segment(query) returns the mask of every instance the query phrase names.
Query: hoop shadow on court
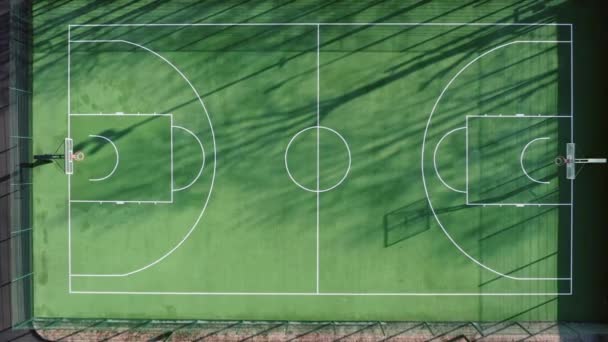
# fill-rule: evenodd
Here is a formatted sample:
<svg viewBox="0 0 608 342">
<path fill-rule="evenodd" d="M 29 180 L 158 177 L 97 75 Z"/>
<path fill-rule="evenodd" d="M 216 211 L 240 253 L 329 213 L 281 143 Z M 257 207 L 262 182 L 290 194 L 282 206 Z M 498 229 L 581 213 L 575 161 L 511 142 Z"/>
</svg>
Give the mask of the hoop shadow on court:
<svg viewBox="0 0 608 342">
<path fill-rule="evenodd" d="M 383 219 L 384 235 L 384 247 L 390 247 L 426 231 L 430 228 L 431 213 L 427 200 L 423 198 L 386 214 Z"/>
</svg>

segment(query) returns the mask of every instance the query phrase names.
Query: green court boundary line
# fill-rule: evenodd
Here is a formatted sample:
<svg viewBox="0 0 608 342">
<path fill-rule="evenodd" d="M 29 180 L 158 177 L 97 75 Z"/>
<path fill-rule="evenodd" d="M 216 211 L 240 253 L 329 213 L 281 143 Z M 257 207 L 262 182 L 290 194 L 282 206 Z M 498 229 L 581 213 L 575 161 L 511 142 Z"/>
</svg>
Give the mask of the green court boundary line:
<svg viewBox="0 0 608 342">
<path fill-rule="evenodd" d="M 566 293 L 561 292 L 541 293 L 411 293 L 404 292 L 394 293 L 358 293 L 354 292 L 334 293 L 319 291 L 319 259 L 318 254 L 319 238 L 319 223 L 317 227 L 317 291 L 312 293 L 284 292 L 164 292 L 144 291 L 140 292 L 120 291 L 73 291 L 71 279 L 71 228 L 69 228 L 69 289 L 69 293 L 82 294 L 131 294 L 222 295 L 288 295 L 299 296 L 316 295 L 339 296 L 478 296 L 518 296 L 569 295 L 573 293 L 572 289 L 573 257 L 572 253 L 573 209 L 574 204 L 570 205 L 571 211 L 571 246 L 570 261 L 571 267 L 570 278 L 523 278 L 508 276 L 492 269 L 474 259 L 459 246 L 455 242 L 445 229 L 434 211 L 428 191 L 424 174 L 424 154 L 426 138 L 432 117 L 438 103 L 449 86 L 468 66 L 487 54 L 505 46 L 520 43 L 569 43 L 571 56 L 573 56 L 573 25 L 569 23 L 330 23 L 315 22 L 317 23 L 195 23 L 177 24 L 173 23 L 161 24 L 128 24 L 124 23 L 102 24 L 68 24 L 68 116 L 70 107 L 70 43 L 86 41 L 71 41 L 71 27 L 97 27 L 128 26 L 141 27 L 168 26 L 317 26 L 317 64 L 319 64 L 320 26 L 327 26 L 566 26 L 570 27 L 570 41 L 513 41 L 494 48 L 481 54 L 466 65 L 450 80 L 439 96 L 429 116 L 422 141 L 422 173 L 423 183 L 430 207 L 437 222 L 448 239 L 466 256 L 480 266 L 500 276 L 515 280 L 568 280 L 570 284 L 570 291 Z M 172 64 L 163 57 L 147 48 L 138 46 L 155 54 L 173 67 L 187 82 L 196 94 L 205 111 L 211 127 L 215 153 L 215 139 L 209 115 L 197 91 L 185 76 Z M 317 116 L 319 119 L 319 69 L 317 65 Z M 198 223 L 205 208 L 192 228 L 175 248 L 179 247 L 187 238 Z M 151 264 L 137 271 L 141 271 L 159 262 L 170 254 L 170 252 Z M 571 83 L 573 85 L 573 62 L 572 57 L 570 61 Z M 573 89 L 571 85 L 571 113 L 573 111 Z M 317 204 L 317 223 L 319 222 L 319 208 Z M 571 127 L 571 136 L 573 141 L 573 123 Z M 215 177 L 215 164 L 211 189 Z M 70 188 L 70 181 L 68 176 L 68 193 Z M 137 45 L 131 42 L 121 41 L 128 44 Z M 317 203 L 319 202 L 319 194 L 317 190 Z M 569 116 L 573 122 L 573 113 Z M 68 137 L 70 129 L 68 119 Z M 573 200 L 573 191 L 570 192 Z M 573 182 L 570 183 L 573 190 Z M 209 200 L 208 196 L 205 206 Z M 320 129 L 318 124 L 316 129 Z"/>
</svg>

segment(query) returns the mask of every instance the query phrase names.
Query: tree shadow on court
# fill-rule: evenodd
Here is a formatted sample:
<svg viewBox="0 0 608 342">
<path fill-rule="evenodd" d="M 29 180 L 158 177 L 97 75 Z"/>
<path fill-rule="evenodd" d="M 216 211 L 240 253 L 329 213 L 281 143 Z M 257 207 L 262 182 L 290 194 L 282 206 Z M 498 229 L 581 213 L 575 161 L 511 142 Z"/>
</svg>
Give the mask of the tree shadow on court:
<svg viewBox="0 0 608 342">
<path fill-rule="evenodd" d="M 500 238 L 501 234 L 507 233 L 511 230 L 521 228 L 525 224 L 533 220 L 543 216 L 557 210 L 556 206 L 550 207 L 548 206 L 543 210 L 536 214 L 528 217 L 518 222 L 499 229 L 492 233 L 484 236 L 478 240 L 482 241 L 497 237 Z"/>
<path fill-rule="evenodd" d="M 430 207 L 429 209 L 427 199 L 421 199 L 403 207 L 388 213 L 384 217 L 384 247 L 389 247 L 403 241 L 411 238 L 430 229 L 431 219 Z"/>
<path fill-rule="evenodd" d="M 392 69 L 390 73 L 365 84 L 358 85 L 352 90 L 343 94 L 330 99 L 323 99 L 321 103 L 321 112 L 322 120 L 339 107 L 354 100 L 387 86 L 394 82 L 402 80 L 417 71 L 439 63 L 441 61 L 453 55 L 455 56 L 471 50 L 477 51 L 479 46 L 483 46 L 492 40 L 492 46 L 500 45 L 503 41 L 496 42 L 495 38 L 503 36 L 503 29 L 492 32 L 486 32 L 493 30 L 479 29 L 479 32 L 475 32 L 470 35 L 480 35 L 478 37 L 463 39 L 466 43 L 450 47 L 441 48 L 437 53 L 433 53 L 429 56 L 425 56 L 420 58 L 412 58 L 402 64 L 397 68 Z M 445 67 L 434 76 L 430 77 L 428 80 L 445 79 L 446 75 L 453 70 L 452 65 Z M 539 78 L 544 78 L 552 75 L 539 75 L 531 78 L 517 85 L 519 87 L 524 87 L 538 82 Z M 503 90 L 484 100 L 490 102 L 503 97 L 511 91 L 508 88 Z M 460 64 L 473 58 L 465 53 L 456 63 Z M 530 29 L 518 29 L 506 36 L 521 34 Z M 522 97 L 530 96 L 535 93 L 536 89 L 530 89 L 527 93 L 522 95 Z M 469 85 L 464 84 L 453 88 L 454 89 L 466 87 Z M 545 87 L 541 83 L 538 89 Z M 468 109 L 470 114 L 470 108 L 464 108 L 463 112 Z M 322 71 L 325 64 L 322 64 L 321 69 Z M 501 105 L 497 104 L 498 109 Z"/>
<path fill-rule="evenodd" d="M 126 136 L 131 133 L 136 129 L 140 127 L 144 126 L 148 123 L 160 117 L 151 116 L 123 129 L 107 129 L 95 134 L 109 138 L 115 142 Z M 88 139 L 81 142 L 74 146 L 73 151 L 85 151 L 89 155 L 94 155 L 105 146 L 107 146 L 107 142 L 102 140 L 96 139 Z"/>
<path fill-rule="evenodd" d="M 503 149 L 502 152 L 509 149 L 514 147 L 514 144 L 518 144 L 519 142 L 514 141 L 511 139 L 528 131 L 532 131 L 537 128 L 545 126 L 548 120 L 543 121 L 539 121 L 521 129 L 517 130 L 513 130 L 513 132 L 506 135 L 501 135 L 501 139 L 507 140 L 509 142 L 505 144 L 505 141 L 501 141 L 498 139 L 494 139 L 484 144 L 479 144 L 479 149 L 483 149 L 497 145 L 501 145 L 499 147 Z M 547 129 L 547 134 L 555 133 L 554 131 Z M 497 153 L 496 151 L 492 153 Z M 489 155 L 492 156 L 492 154 Z"/>
<path fill-rule="evenodd" d="M 510 270 L 503 273 L 508 276 L 511 276 L 517 272 L 520 272 L 526 269 L 531 268 L 536 265 L 542 262 L 555 257 L 559 252 L 555 251 L 535 260 L 525 263 Z M 505 276 L 497 276 L 489 280 L 485 280 L 480 283 L 478 287 L 482 287 L 499 280 L 503 280 Z"/>
<path fill-rule="evenodd" d="M 535 200 L 542 203 L 542 199 L 555 195 L 553 197 L 557 196 L 559 190 L 552 190 L 541 195 L 538 195 L 533 191 L 540 186 L 536 183 L 532 182 L 524 175 L 519 175 L 511 179 L 496 186 L 495 189 L 500 188 L 510 183 L 518 183 L 523 185 L 513 188 L 508 188 L 501 192 L 501 194 L 495 195 L 488 195 L 480 197 L 479 199 L 474 201 L 474 203 L 496 203 L 507 202 L 515 196 L 522 193 L 530 193 L 533 199 L 529 199 L 528 202 L 534 203 Z M 558 175 L 557 173 L 546 176 L 544 179 L 551 179 L 556 180 Z M 554 202 L 558 200 L 557 198 L 553 198 Z M 486 189 L 486 193 L 490 191 Z"/>
<path fill-rule="evenodd" d="M 204 14 L 202 20 L 233 20 L 244 22 L 250 20 L 263 21 L 273 17 L 274 10 L 282 13 L 279 19 L 294 20 L 307 20 L 316 15 L 315 10 L 331 7 L 323 4 L 314 4 L 309 12 L 303 11 L 292 2 L 258 10 L 250 1 L 233 2 L 205 1 L 200 5 L 168 6 L 166 1 L 154 1 L 144 5 L 132 1 L 113 6 L 108 2 L 100 2 L 86 6 L 66 6 L 65 15 L 55 17 L 37 28 L 43 35 L 38 47 L 43 51 L 48 47 L 49 54 L 39 56 L 39 72 L 44 72 L 55 63 L 65 59 L 65 26 L 70 23 L 139 22 L 186 22 L 196 14 Z M 454 71 L 454 65 L 459 65 L 476 56 L 470 52 L 480 47 L 491 48 L 510 39 L 506 38 L 488 43 L 505 32 L 505 36 L 510 37 L 529 32 L 530 28 L 496 31 L 480 26 L 460 41 L 446 46 L 439 46 L 427 56 L 409 55 L 425 45 L 434 44 L 441 38 L 459 30 L 455 28 L 403 49 L 403 59 L 377 68 L 381 72 L 377 78 L 363 80 L 344 93 L 321 99 L 321 113 L 323 122 L 342 107 L 399 81 L 406 79 L 422 68 L 436 68 L 428 81 L 420 83 L 420 89 L 433 89 L 430 84 L 441 83 Z M 243 115 L 238 118 L 244 129 L 225 135 L 227 141 L 239 141 L 223 149 L 222 168 L 238 164 L 241 153 L 257 152 L 275 144 L 278 137 L 289 136 L 306 126 L 317 124 L 314 115 L 315 100 L 311 99 L 309 104 L 302 105 L 289 102 L 258 115 Z M 426 199 L 412 202 L 383 216 L 385 245 L 394 245 L 423 233 L 430 222 Z M 267 64 L 259 64 L 254 72 L 243 74 L 235 72 L 233 76 L 221 78 L 200 86 L 204 96 L 223 95 L 232 87 L 239 84 L 257 85 L 253 80 L 271 70 L 280 69 L 300 56 L 316 52 L 316 47 L 307 43 L 301 51 Z M 408 11 L 427 7 L 427 1 L 396 8 L 394 14 L 384 15 L 373 6 L 379 4 L 396 5 L 385 1 L 377 1 L 347 13 L 343 9 L 330 16 L 318 15 L 337 21 L 364 18 L 370 21 L 409 20 Z M 542 14 L 530 14 L 531 6 L 525 1 L 518 1 L 496 9 L 497 16 L 481 15 L 471 21 L 510 21 L 515 20 L 544 22 L 555 20 L 551 9 Z M 376 45 L 404 34 L 411 33 L 414 28 L 407 28 L 386 35 L 376 40 L 352 49 L 344 49 L 342 55 L 328 61 L 322 61 L 321 71 L 340 62 L 348 62 L 347 58 L 359 52 L 372 51 Z M 390 133 L 385 141 L 364 146 L 364 150 L 380 153 L 421 132 L 425 123 L 413 127 Z M 473 1 L 448 7 L 445 12 L 424 17 L 422 22 L 446 22 L 459 17 L 459 10 L 472 6 L 484 5 L 486 1 Z M 242 44 L 248 43 L 275 31 L 269 30 L 254 30 L 245 37 L 238 35 L 221 48 L 234 52 Z M 291 81 L 296 81 L 317 71 L 315 67 L 300 74 L 288 76 L 261 90 L 261 94 L 277 92 Z M 322 42 L 321 49 L 333 50 L 335 44 L 369 30 L 369 28 L 352 28 L 331 40 Z M 441 117 L 435 122 L 446 127 L 453 123 L 453 119 L 476 108 L 477 103 L 470 103 Z M 68 2 L 43 2 L 35 8 L 37 16 L 57 9 Z M 494 108 L 499 109 L 504 102 L 498 101 L 508 90 L 488 94 L 487 101 L 497 102 Z M 277 44 L 277 49 L 291 45 L 295 40 L 315 32 L 311 30 L 286 40 L 284 45 Z M 549 78 L 537 76 L 517 86 L 531 86 Z M 128 130 L 103 132 L 119 138 L 129 134 Z M 88 142 L 76 149 L 89 148 L 97 152 L 101 145 Z M 275 193 L 291 203 L 290 190 Z M 198 43 L 226 31 L 219 31 L 192 42 Z M 453 65 L 442 65 L 441 60 L 456 57 Z M 407 222 L 415 223 L 414 235 L 408 231 Z M 266 215 L 257 213 L 254 222 L 264 221 Z M 58 82 L 65 83 L 65 74 L 57 75 Z M 187 52 L 191 45 L 181 45 L 179 49 Z M 183 108 L 197 99 L 192 100 L 178 105 Z M 531 89 L 524 96 L 534 96 L 535 90 Z M 242 186 L 254 188 L 256 183 L 247 183 Z M 223 112 L 218 110 L 215 118 L 222 118 Z M 170 35 L 155 37 L 159 42 Z M 163 112 L 171 112 L 180 107 L 172 107 Z M 521 188 L 513 191 L 526 191 L 530 189 Z M 514 319 L 519 316 L 511 316 L 505 319 Z M 145 43 L 155 43 L 151 38 Z M 162 14 L 153 14 L 160 9 Z M 468 85 L 454 85 L 460 88 Z M 214 5 L 221 7 L 216 11 Z M 140 29 L 144 36 L 146 30 Z M 267 127 L 264 131 L 257 129 Z"/>
<path fill-rule="evenodd" d="M 322 104 L 323 110 L 323 115 L 327 115 L 336 107 L 343 103 L 370 92 L 375 89 L 383 86 L 389 83 L 393 80 L 404 77 L 409 73 L 405 72 L 394 75 L 388 79 L 379 82 L 375 84 L 371 84 L 351 93 L 334 100 L 330 100 Z M 299 56 L 303 53 L 311 53 L 316 47 L 312 46 L 304 51 L 279 62 L 274 65 L 270 65 L 261 69 L 255 73 L 244 76 L 213 90 L 205 92 L 204 96 L 210 95 L 227 88 L 237 83 L 242 82 L 273 68 L 279 67 L 290 60 Z M 333 42 L 338 41 L 362 30 L 366 30 L 369 28 L 365 26 L 361 28 L 357 28 L 338 37 L 328 42 L 322 42 L 321 48 Z M 439 59 L 444 58 L 446 54 L 450 55 L 451 51 L 447 51 L 432 59 L 427 61 L 423 64 L 416 64 L 412 66 L 412 69 L 416 69 L 434 63 Z M 469 45 L 474 46 L 483 40 L 479 40 L 478 41 L 474 41 Z M 277 87 L 284 83 L 283 81 L 275 87 Z M 469 46 L 464 46 L 463 49 L 469 48 Z M 480 28 L 479 32 L 483 32 L 484 30 Z M 292 110 L 291 112 L 296 112 L 299 110 Z"/>
<path fill-rule="evenodd" d="M 405 77 L 410 73 L 406 70 L 374 83 L 362 86 L 361 88 L 335 99 L 326 100 L 321 104 L 323 117 L 329 115 L 331 111 L 341 105 L 381 87 L 385 86 L 395 80 Z M 434 58 L 426 60 L 424 63 L 417 63 L 412 65 L 408 70 L 413 70 L 436 63 L 440 59 L 454 53 L 458 53 L 464 49 L 468 49 L 488 39 L 482 37 L 477 39 L 467 38 L 466 41 L 471 40 L 468 44 L 455 49 L 449 49 L 438 54 Z M 299 53 L 285 60 L 281 60 L 278 64 L 265 67 L 254 74 L 247 75 L 210 91 L 205 92 L 205 96 L 227 88 L 234 84 L 245 81 L 256 75 L 258 75 L 271 68 L 279 67 L 290 60 L 297 57 L 301 54 Z M 423 1 L 410 6 L 407 6 L 383 17 L 376 18 L 374 21 L 379 22 L 389 20 L 427 3 Z M 365 27 L 357 27 L 327 42 L 322 42 L 321 48 L 344 39 L 369 28 Z M 457 13 L 458 10 L 467 6 L 476 5 L 480 1 L 472 1 L 472 2 L 459 6 L 439 15 L 426 20 L 426 22 L 436 20 L 444 16 L 448 16 L 452 13 Z M 379 1 L 368 5 L 353 12 L 344 15 L 340 18 L 334 19 L 337 21 L 351 17 L 383 2 Z M 285 115 L 295 115 L 311 112 L 308 105 L 305 109 L 301 108 L 287 111 Z M 66 15 L 66 19 L 72 19 L 78 17 L 79 14 L 92 10 L 91 8 L 83 8 Z M 137 17 L 138 8 L 126 14 L 122 15 L 121 19 L 129 17 Z M 301 14 L 298 12 L 289 19 L 294 20 L 301 18 Z M 316 47 L 312 46 L 302 53 L 311 53 Z M 496 10 L 497 13 L 513 6 L 512 4 L 503 8 Z M 475 34 L 481 34 L 487 30 L 480 28 Z M 363 50 L 376 44 L 373 43 L 368 46 L 359 48 Z M 265 14 L 271 15 L 273 10 L 266 10 Z M 176 11 L 167 14 L 167 18 L 175 14 Z M 258 33 L 247 39 L 252 39 L 258 37 Z M 149 10 L 149 7 L 143 7 L 138 10 Z M 332 62 L 324 62 L 322 67 Z M 246 20 L 251 20 L 255 16 L 251 16 Z M 282 81 L 277 87 L 283 84 L 286 81 Z M 156 6 L 160 6 L 159 2 L 155 2 Z M 44 30 L 46 26 L 43 26 L 39 29 Z M 94 22 L 94 19 L 90 19 L 89 22 Z M 315 12 L 312 9 L 311 14 Z M 325 6 L 317 6 L 321 8 Z M 378 40 L 381 41 L 388 38 Z"/>
<path fill-rule="evenodd" d="M 435 221 L 433 217 L 434 215 L 429 206 L 428 199 L 424 198 L 413 202 L 405 206 L 385 214 L 383 218 L 384 242 L 384 247 L 390 247 L 410 239 L 429 230 Z M 439 215 L 457 211 L 467 209 L 467 205 L 462 204 L 454 206 L 434 208 L 435 214 Z"/>
<path fill-rule="evenodd" d="M 355 85 L 355 89 L 329 99 L 322 99 L 320 105 L 321 119 L 322 121 L 338 108 L 344 105 L 373 92 L 378 89 L 385 87 L 396 81 L 404 79 L 417 70 L 432 65 L 442 58 L 436 57 L 414 65 L 409 69 L 404 70 L 389 76 L 383 77 L 376 81 L 364 85 L 359 84 Z M 266 115 L 273 116 L 277 116 L 281 118 L 292 118 L 291 122 L 285 121 L 283 125 L 277 125 L 282 131 L 286 129 L 290 130 L 294 133 L 302 127 L 302 121 L 310 121 L 309 125 L 314 125 L 314 115 L 311 115 L 311 108 L 315 107 L 313 101 L 309 105 L 301 106 L 296 108 L 288 109 L 282 112 L 267 113 Z M 211 94 L 216 91 L 222 90 L 226 88 L 218 88 L 208 93 Z M 256 120 L 260 118 L 244 118 L 244 120 Z M 469 108 L 463 108 L 461 112 L 466 113 Z M 265 70 L 275 67 L 275 65 L 269 65 Z M 240 78 L 238 82 L 243 82 L 246 78 Z M 500 94 L 493 94 L 496 98 L 500 98 Z M 235 83 L 231 83 L 223 86 L 228 87 Z M 531 90 L 528 94 L 533 94 L 535 90 Z M 258 137 L 251 137 L 252 142 Z M 537 80 L 531 80 L 527 83 L 532 83 Z M 500 108 L 500 103 L 495 106 Z M 279 89 L 275 85 L 274 90 Z M 308 120 L 304 119 L 308 114 Z M 266 122 L 260 122 L 261 126 Z M 393 140 L 399 140 L 398 136 Z M 281 85 L 285 84 L 283 80 Z M 293 118 L 302 118 L 298 120 Z"/>
<path fill-rule="evenodd" d="M 324 68 L 349 57 L 359 52 L 363 52 L 369 49 L 373 49 L 374 46 L 407 33 L 419 27 L 418 25 L 412 25 L 375 41 L 363 45 L 329 61 L 323 61 L 320 67 Z M 485 28 L 481 28 L 477 31 L 468 36 L 464 37 L 463 41 L 467 43 L 458 46 L 455 50 L 465 49 L 473 49 L 482 42 L 486 43 L 490 38 L 482 36 L 474 39 L 474 35 L 485 34 L 489 31 Z M 338 42 L 363 31 L 370 30 L 370 26 L 360 26 L 348 32 L 321 43 L 321 49 L 333 43 Z M 444 32 L 419 43 L 416 43 L 400 51 L 404 53 L 410 50 L 414 50 L 418 47 L 432 42 L 432 40 L 458 30 L 461 28 L 457 26 Z M 450 11 L 423 21 L 422 24 L 432 22 L 448 14 L 476 3 L 478 1 L 474 1 L 455 8 Z M 389 67 L 385 72 L 392 73 L 412 62 L 408 61 Z M 419 6 L 424 5 L 427 1 L 422 1 L 404 9 L 404 13 L 410 11 Z M 451 55 L 450 51 L 446 49 L 446 51 L 432 52 L 442 56 L 440 57 L 445 59 L 445 55 Z M 446 72 L 451 68 L 445 68 L 432 78 L 444 77 Z M 381 22 L 389 20 L 399 13 L 395 13 L 374 22 Z M 523 27 L 518 29 L 519 34 L 527 32 L 532 29 Z M 518 3 L 513 3 L 495 12 L 503 10 L 516 5 Z M 476 20 L 483 20 L 485 17 L 481 17 Z M 426 82 L 422 88 L 426 87 Z M 495 35 L 493 32 L 489 35 Z M 464 60 L 469 57 L 463 57 Z"/>
<path fill-rule="evenodd" d="M 428 56 L 409 58 L 405 61 L 391 66 L 383 66 L 389 74 L 376 80 L 356 85 L 353 90 L 329 99 L 323 99 L 321 103 L 322 121 L 340 107 L 400 80 L 406 79 L 417 70 L 438 64 L 442 59 L 461 54 L 481 46 L 494 46 L 507 40 L 500 40 L 488 44 L 493 38 L 503 36 L 506 29 L 491 30 L 484 27 L 479 27 L 463 37 L 462 41 L 450 46 L 442 46 Z M 240 132 L 244 137 L 239 144 L 222 151 L 227 156 L 226 165 L 239 162 L 234 158 L 239 153 L 230 153 L 230 151 L 255 151 L 272 144 L 280 134 L 286 131 L 294 133 L 307 125 L 313 125 L 315 121 L 312 115 L 315 102 L 311 100 L 310 104 L 293 108 L 288 107 L 281 111 L 270 111 L 259 117 L 243 118 L 244 123 L 251 121 L 255 123 L 254 128 L 268 125 L 268 117 L 278 118 L 270 131 L 262 135 L 258 130 L 251 134 Z M 254 73 L 244 75 L 205 92 L 206 97 L 227 89 L 236 84 L 248 81 L 273 68 L 279 68 L 302 54 L 309 54 L 315 51 L 316 46 L 312 45 L 303 48 L 303 51 L 261 68 Z M 351 51 L 346 49 L 344 55 L 335 60 L 322 62 L 321 70 L 334 63 L 340 61 L 356 52 L 371 50 L 375 45 L 402 34 L 409 33 L 414 28 L 407 28 L 391 34 L 359 47 Z M 322 41 L 321 48 L 331 49 L 333 43 L 338 43 L 359 33 L 371 30 L 367 27 L 354 27 L 328 41 Z M 237 36 L 234 41 L 219 48 L 228 51 L 237 49 L 239 44 L 244 44 L 249 40 L 256 40 L 271 30 L 257 30 L 248 37 Z M 421 2 L 398 9 L 393 13 L 373 19 L 373 21 L 384 21 L 404 15 L 419 6 L 424 7 L 427 2 Z M 393 135 L 386 144 L 374 146 L 374 150 L 381 150 L 396 143 L 408 135 L 416 133 L 423 129 L 422 125 L 414 130 Z M 135 19 L 145 11 L 152 10 L 163 2 L 153 2 L 154 6 L 137 8 L 118 16 L 119 20 Z M 466 4 L 458 6 L 438 15 L 426 19 L 422 22 L 437 21 L 468 6 L 477 5 L 480 1 L 472 1 Z M 433 43 L 433 40 L 461 28 L 454 28 L 420 43 L 412 45 L 401 51 L 405 53 L 419 48 L 425 44 Z M 385 1 L 377 1 L 365 7 L 339 17 L 335 20 L 347 19 Z M 496 12 L 514 9 L 520 17 L 525 8 L 518 9 L 521 1 L 496 10 Z M 70 21 L 93 8 L 88 7 L 67 15 L 66 19 Z M 510 30 L 506 36 L 515 36 L 529 31 L 530 28 L 523 27 Z M 451 66 L 440 68 L 431 79 L 444 78 Z M 164 17 L 155 18 L 156 21 L 162 21 L 177 14 L 187 14 L 182 10 L 175 10 Z M 271 10 L 263 9 L 264 15 L 271 15 L 274 10 L 285 10 L 288 6 L 277 6 Z M 84 22 L 98 22 L 104 17 L 94 16 Z M 217 15 L 228 15 L 233 7 L 229 7 Z M 302 14 L 298 12 L 291 18 L 296 20 L 302 18 Z M 276 85 L 276 90 L 290 80 L 286 79 Z M 457 63 L 461 63 L 471 57 L 465 54 Z M 261 19 L 255 14 L 243 20 Z M 286 40 L 285 44 L 289 45 L 297 37 Z M 180 107 L 171 107 L 165 112 L 171 112 Z M 474 105 L 461 109 L 463 114 Z M 190 46 L 183 45 L 179 48 L 186 51 Z M 497 93 L 491 100 L 498 98 L 503 94 Z M 42 29 L 51 29 L 57 22 Z M 475 20 L 484 20 L 486 15 Z M 196 7 L 188 8 L 192 11 L 196 11 Z M 303 34 L 314 33 L 314 29 Z M 538 80 L 532 80 L 528 83 L 533 83 Z M 200 39 L 208 39 L 207 35 Z M 276 45 L 279 50 L 282 45 Z M 460 112 L 451 116 L 456 117 Z M 313 69 L 306 73 L 313 73 Z M 197 100 L 193 98 L 190 103 Z M 189 103 L 179 105 L 184 106 Z"/>
</svg>

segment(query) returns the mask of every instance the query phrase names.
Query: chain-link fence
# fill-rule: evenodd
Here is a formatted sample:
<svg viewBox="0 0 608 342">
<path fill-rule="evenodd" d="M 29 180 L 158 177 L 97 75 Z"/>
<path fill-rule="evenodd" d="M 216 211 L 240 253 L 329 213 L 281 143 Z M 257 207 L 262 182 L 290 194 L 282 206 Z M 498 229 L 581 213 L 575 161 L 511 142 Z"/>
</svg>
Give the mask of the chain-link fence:
<svg viewBox="0 0 608 342">
<path fill-rule="evenodd" d="M 9 288 L 11 323 L 13 327 L 29 322 L 33 316 L 32 307 L 32 207 L 32 170 L 29 164 L 32 159 L 31 113 L 32 103 L 32 53 L 31 4 L 27 1 L 11 0 L 9 9 L 8 52 L 8 120 L 6 120 L 8 133 L 6 137 L 4 150 L 8 152 L 8 166 L 6 171 L 9 184 L 5 195 L 8 199 L 8 226 L 4 248 L 11 251 L 5 254 L 9 258 L 2 263 L 10 269 L 10 277 L 5 286 Z"/>
<path fill-rule="evenodd" d="M 50 340 L 61 341 L 108 341 L 276 341 L 474 341 L 517 341 L 521 340 L 570 341 L 592 340 L 606 333 L 606 327 L 597 325 L 559 322 L 515 322 L 511 321 L 495 322 L 299 322 L 277 321 L 201 321 L 113 320 L 109 319 L 89 320 L 59 319 L 38 320 L 32 323 L 40 335 Z"/>
</svg>

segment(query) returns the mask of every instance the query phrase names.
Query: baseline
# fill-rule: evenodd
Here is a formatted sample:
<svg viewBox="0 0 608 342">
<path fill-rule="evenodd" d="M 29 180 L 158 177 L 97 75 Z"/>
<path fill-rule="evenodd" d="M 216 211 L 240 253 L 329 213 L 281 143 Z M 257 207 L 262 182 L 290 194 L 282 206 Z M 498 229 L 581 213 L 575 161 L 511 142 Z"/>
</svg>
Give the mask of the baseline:
<svg viewBox="0 0 608 342">
<path fill-rule="evenodd" d="M 258 23 L 250 22 L 246 23 L 240 22 L 233 23 L 227 22 L 222 23 L 150 23 L 146 24 L 140 23 L 126 23 L 104 24 L 70 24 L 69 27 L 118 27 L 122 26 L 127 27 L 151 27 L 192 26 L 568 26 L 572 27 L 571 23 L 481 23 L 465 23 L 461 22 L 445 23 L 413 22 L 387 22 L 383 23 L 379 22 L 305 22 L 298 23 L 290 22 L 272 22 Z"/>
<path fill-rule="evenodd" d="M 402 292 L 386 293 L 381 292 L 375 293 L 347 292 L 173 292 L 151 291 L 70 291 L 71 294 L 89 294 L 112 295 L 189 295 L 212 296 L 368 296 L 373 297 L 375 296 L 382 297 L 421 296 L 511 296 L 550 296 L 571 295 L 571 293 L 563 292 L 515 293 L 484 293 L 474 292 L 452 293 L 445 292 L 429 293 Z"/>
</svg>

